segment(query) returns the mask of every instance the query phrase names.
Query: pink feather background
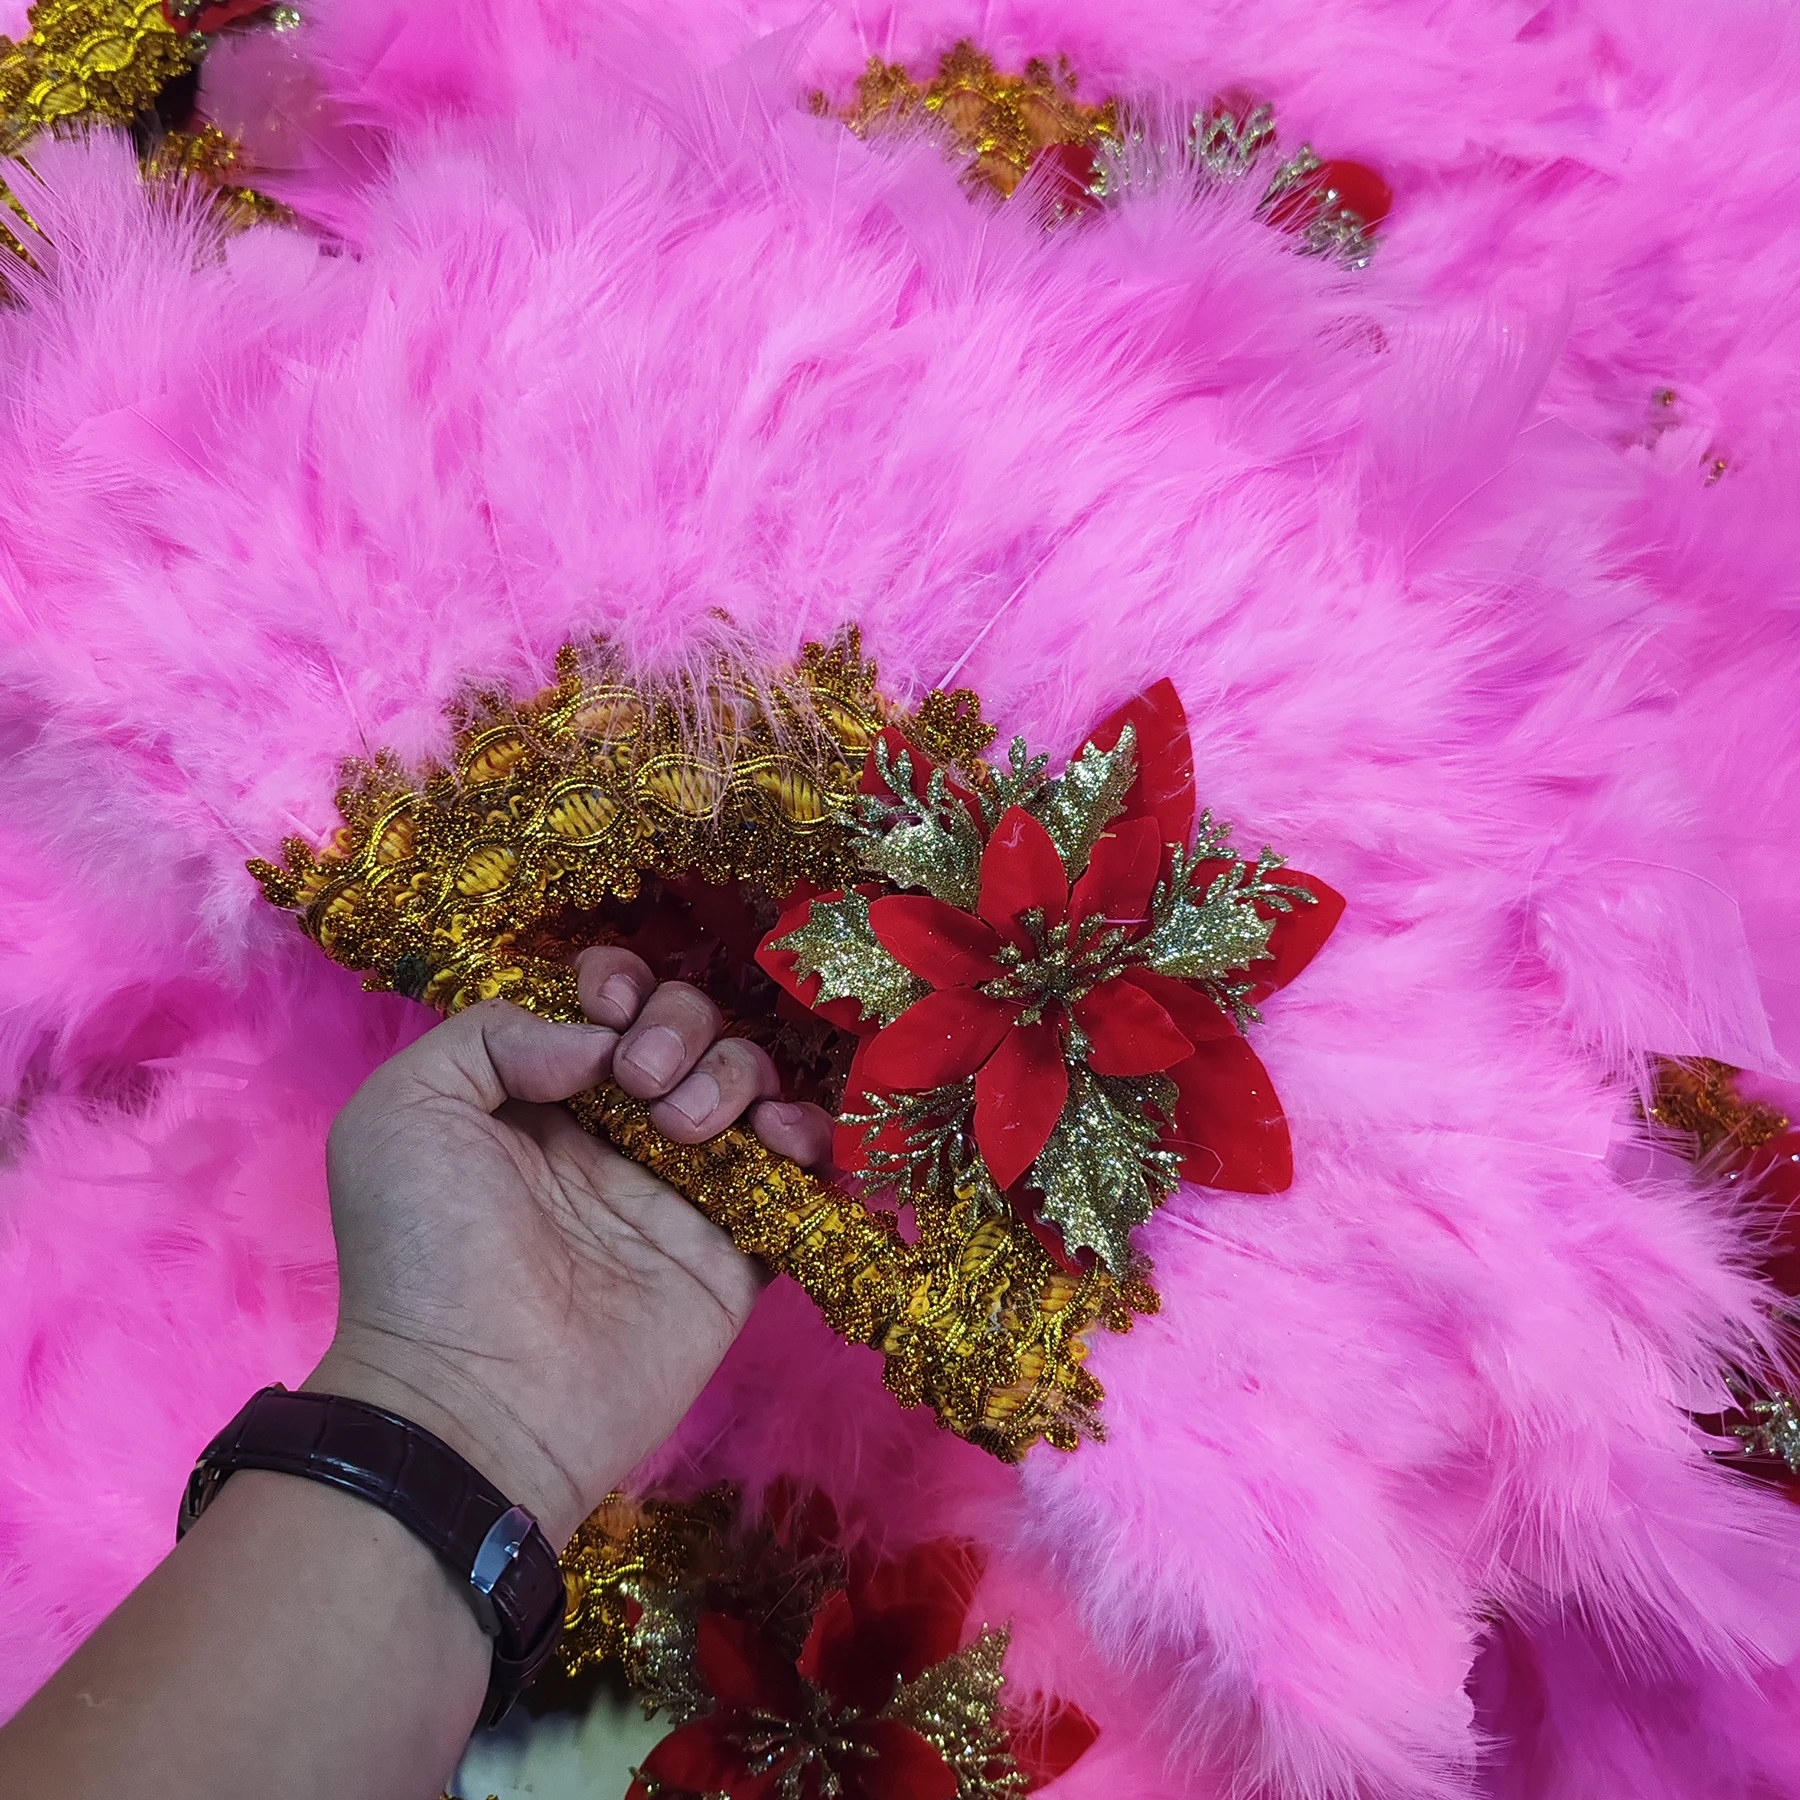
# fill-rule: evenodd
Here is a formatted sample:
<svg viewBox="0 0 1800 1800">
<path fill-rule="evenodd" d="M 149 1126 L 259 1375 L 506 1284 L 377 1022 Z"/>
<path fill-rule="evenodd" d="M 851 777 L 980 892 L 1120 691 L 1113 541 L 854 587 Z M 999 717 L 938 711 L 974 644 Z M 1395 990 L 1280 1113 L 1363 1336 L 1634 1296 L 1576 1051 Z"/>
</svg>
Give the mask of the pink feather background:
<svg viewBox="0 0 1800 1800">
<path fill-rule="evenodd" d="M 1015 1621 L 1014 1679 L 1078 1699 L 1104 1729 L 1059 1796 L 1743 1800 L 1800 1795 L 1800 1513 L 1707 1464 L 1683 1416 L 1720 1405 L 1720 1358 L 1769 1339 L 1768 1299 L 1726 1200 L 1632 1143 L 1630 1091 L 1649 1052 L 1712 1054 L 1780 1077 L 1800 1055 L 1795 708 L 1800 29 L 1782 6 L 1102 3 L 803 7 L 683 0 L 648 23 L 589 2 L 311 0 L 285 88 L 281 189 L 323 227 L 214 241 L 200 212 L 143 192 L 123 141 L 43 144 L 13 180 L 56 249 L 0 322 L 0 1093 L 0 1682 L 14 1707 L 165 1549 L 191 1457 L 255 1385 L 304 1375 L 331 1330 L 333 1278 L 320 1149 L 332 1110 L 427 1015 L 359 988 L 258 900 L 243 859 L 329 830 L 342 757 L 444 749 L 443 709 L 471 679 L 535 691 L 559 642 L 600 631 L 651 672 L 726 641 L 776 659 L 855 620 L 896 695 L 967 681 L 1007 731 L 1064 754 L 1121 698 L 1170 673 L 1190 710 L 1202 800 L 1349 896 L 1344 925 L 1256 1036 L 1295 1129 L 1297 1182 L 1274 1200 L 1184 1191 L 1144 1229 L 1165 1312 L 1096 1350 L 1111 1441 L 1007 1471 L 890 1404 L 871 1352 L 843 1347 L 779 1284 L 655 1471 L 669 1482 L 815 1480 L 877 1536 L 973 1532 L 995 1556 L 978 1608 Z M 1089 94 L 1141 94 L 1176 121 L 1226 87 L 1272 98 L 1285 136 L 1378 167 L 1398 195 L 1374 264 L 1353 274 L 1305 258 L 1252 215 L 1256 191 L 1151 179 L 1152 144 L 1102 221 L 1045 234 L 1024 204 L 972 205 L 929 143 L 864 144 L 799 104 L 813 85 L 844 97 L 871 52 L 929 67 L 964 34 L 1009 66 L 1066 51 Z M 213 104 L 255 115 L 272 70 L 218 65 Z"/>
</svg>

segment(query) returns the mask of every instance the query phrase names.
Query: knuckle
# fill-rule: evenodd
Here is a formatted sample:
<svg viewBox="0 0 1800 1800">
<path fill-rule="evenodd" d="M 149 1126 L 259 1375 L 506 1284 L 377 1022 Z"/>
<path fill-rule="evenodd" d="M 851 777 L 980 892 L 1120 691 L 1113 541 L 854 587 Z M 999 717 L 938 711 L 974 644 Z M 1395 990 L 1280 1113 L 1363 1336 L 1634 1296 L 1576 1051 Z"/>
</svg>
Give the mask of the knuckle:
<svg viewBox="0 0 1800 1800">
<path fill-rule="evenodd" d="M 655 996 L 659 1005 L 685 1024 L 715 1034 L 723 1020 L 716 1004 L 700 989 L 684 982 L 666 982 L 659 987 Z"/>
</svg>

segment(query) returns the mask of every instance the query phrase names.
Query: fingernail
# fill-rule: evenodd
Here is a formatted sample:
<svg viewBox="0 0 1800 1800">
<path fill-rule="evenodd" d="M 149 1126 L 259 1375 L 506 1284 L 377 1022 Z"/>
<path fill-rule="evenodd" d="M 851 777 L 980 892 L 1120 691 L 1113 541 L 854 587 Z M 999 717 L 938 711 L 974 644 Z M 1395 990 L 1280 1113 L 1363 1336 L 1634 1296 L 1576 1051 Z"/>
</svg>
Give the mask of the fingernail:
<svg viewBox="0 0 1800 1800">
<path fill-rule="evenodd" d="M 661 1083 L 671 1080 L 677 1075 L 686 1059 L 685 1045 L 677 1033 L 668 1027 L 651 1027 L 634 1038 L 626 1057 L 649 1081 Z M 716 1104 L 717 1091 L 715 1083 L 714 1090 Z"/>
<path fill-rule="evenodd" d="M 602 1014 L 608 1023 L 622 1027 L 630 1023 L 635 1014 L 638 1001 L 637 986 L 628 976 L 616 974 L 604 982 L 595 1002 L 596 1011 Z"/>
<path fill-rule="evenodd" d="M 801 1108 L 795 1104 L 783 1102 L 765 1102 L 758 1110 L 758 1119 L 782 1126 L 793 1125 L 799 1121 L 801 1114 Z"/>
<path fill-rule="evenodd" d="M 721 1095 L 719 1085 L 713 1077 L 703 1072 L 696 1072 L 688 1077 L 668 1098 L 666 1102 L 697 1128 L 708 1120 L 719 1106 Z"/>
</svg>

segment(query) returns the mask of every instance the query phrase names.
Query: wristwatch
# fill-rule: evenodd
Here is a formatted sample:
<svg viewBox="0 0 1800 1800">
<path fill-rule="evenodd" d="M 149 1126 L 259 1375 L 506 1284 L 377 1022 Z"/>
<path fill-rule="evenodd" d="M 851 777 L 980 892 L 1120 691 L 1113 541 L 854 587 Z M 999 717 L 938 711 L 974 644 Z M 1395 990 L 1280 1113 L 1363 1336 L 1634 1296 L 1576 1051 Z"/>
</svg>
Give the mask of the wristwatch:
<svg viewBox="0 0 1800 1800">
<path fill-rule="evenodd" d="M 260 1390 L 203 1452 L 187 1484 L 177 1526 L 178 1540 L 207 1507 L 228 1478 L 239 1469 L 258 1469 L 302 1476 L 355 1495 L 394 1517 L 434 1552 L 470 1603 L 480 1627 L 493 1643 L 492 1669 L 479 1725 L 496 1725 L 547 1662 L 559 1637 L 566 1613 L 566 1590 L 557 1557 L 529 1510 L 511 1503 L 463 1458 L 432 1433 L 380 1408 L 344 1397 L 298 1392 L 275 1386 Z"/>
</svg>

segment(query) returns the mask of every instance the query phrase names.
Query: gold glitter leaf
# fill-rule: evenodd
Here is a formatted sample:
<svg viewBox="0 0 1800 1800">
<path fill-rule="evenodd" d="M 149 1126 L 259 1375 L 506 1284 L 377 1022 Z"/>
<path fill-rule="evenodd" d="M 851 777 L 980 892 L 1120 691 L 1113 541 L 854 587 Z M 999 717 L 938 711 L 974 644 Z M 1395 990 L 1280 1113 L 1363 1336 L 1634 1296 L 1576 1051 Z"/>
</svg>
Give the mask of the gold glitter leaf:
<svg viewBox="0 0 1800 1800">
<path fill-rule="evenodd" d="M 983 839 L 964 803 L 950 790 L 944 769 L 934 769 L 922 801 L 912 794 L 912 758 L 904 751 L 890 761 L 886 743 L 877 741 L 873 753 L 875 772 L 887 787 L 889 797 L 864 797 L 860 804 L 859 855 L 864 867 L 902 888 L 918 888 L 962 910 L 973 910 L 978 901 Z"/>
<path fill-rule="evenodd" d="M 878 941 L 869 922 L 869 899 L 852 889 L 836 900 L 814 900 L 806 924 L 779 940 L 776 947 L 794 952 L 801 977 L 821 976 L 820 1003 L 846 998 L 854 1000 L 866 1015 L 887 1026 L 929 991 L 926 984 L 897 961 Z"/>
<path fill-rule="evenodd" d="M 1152 907 L 1152 929 L 1141 945 L 1147 962 L 1157 972 L 1182 980 L 1213 980 L 1267 955 L 1273 922 L 1262 917 L 1253 903 L 1255 886 L 1245 865 L 1235 863 L 1216 876 L 1197 900 L 1183 868 L 1178 865 L 1170 881 L 1159 885 Z"/>
<path fill-rule="evenodd" d="M 1155 1114 L 1167 1115 L 1173 1103 L 1171 1082 L 1157 1076 L 1137 1079 L 1097 1076 L 1080 1062 L 1069 1065 L 1069 1100 L 1027 1179 L 1043 1194 L 1043 1214 L 1058 1225 L 1068 1250 L 1093 1249 L 1110 1272 L 1122 1276 L 1133 1262 L 1129 1235 L 1178 1184 L 1179 1158 L 1156 1145 L 1163 1126 Z"/>
<path fill-rule="evenodd" d="M 1059 777 L 1046 784 L 1031 801 L 1031 808 L 1056 844 L 1071 883 L 1086 869 L 1093 848 L 1109 823 L 1119 814 L 1137 771 L 1136 732 L 1128 723 L 1112 751 L 1101 751 L 1090 741 Z"/>
<path fill-rule="evenodd" d="M 957 1800 L 1005 1800 L 1026 1793 L 1028 1782 L 1011 1758 L 1008 1737 L 997 1721 L 1004 1678 L 1002 1665 L 1011 1635 L 1004 1629 L 985 1630 L 974 1643 L 927 1669 L 900 1689 L 882 1715 L 911 1727 L 935 1748 L 958 1778 Z"/>
</svg>

